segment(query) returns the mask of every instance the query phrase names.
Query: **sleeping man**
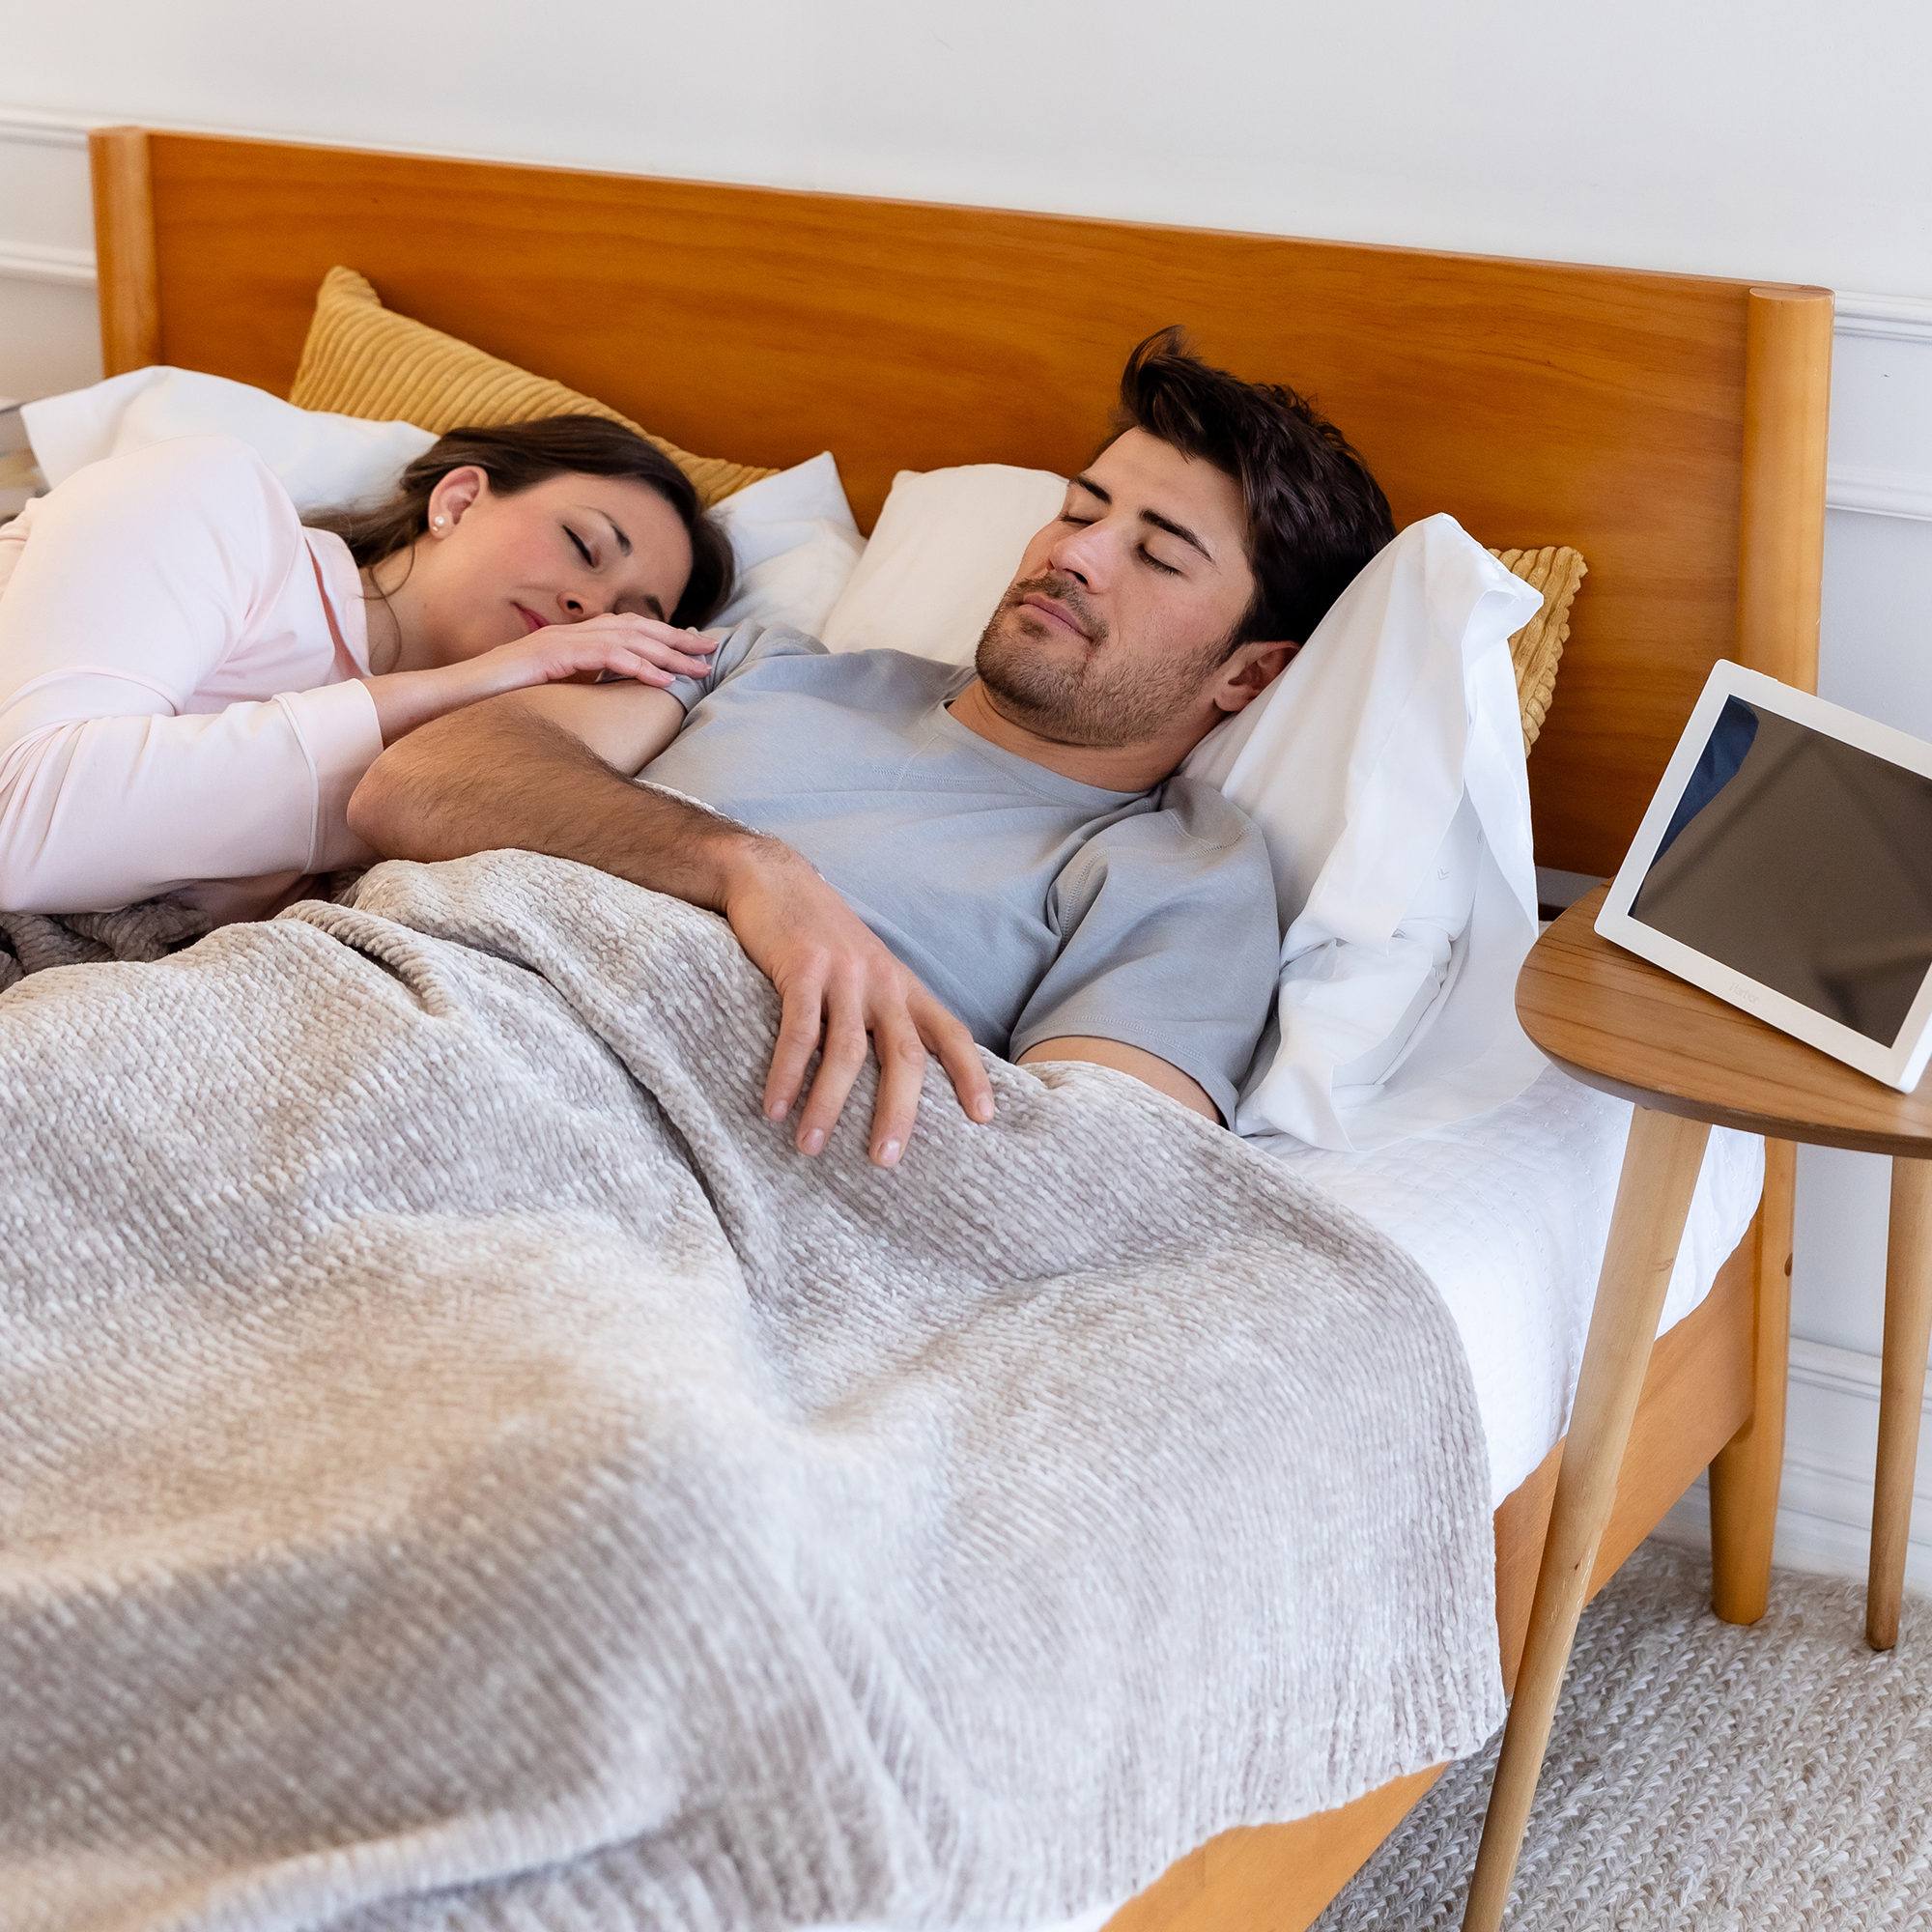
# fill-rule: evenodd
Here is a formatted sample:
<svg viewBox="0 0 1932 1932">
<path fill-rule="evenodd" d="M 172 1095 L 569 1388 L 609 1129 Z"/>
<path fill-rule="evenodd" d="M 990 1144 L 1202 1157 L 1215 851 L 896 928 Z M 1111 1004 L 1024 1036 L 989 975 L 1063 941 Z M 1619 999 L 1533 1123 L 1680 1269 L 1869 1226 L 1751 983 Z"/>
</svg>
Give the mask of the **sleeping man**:
<svg viewBox="0 0 1932 1932">
<path fill-rule="evenodd" d="M 823 1148 L 870 1050 L 881 1067 L 869 1157 L 890 1168 L 908 1144 L 929 1053 L 939 1058 L 970 1118 L 991 1119 L 993 1094 L 975 1044 L 1020 1061 L 1085 1060 L 1133 1074 L 1209 1119 L 1230 1119 L 1274 987 L 1279 932 L 1269 866 L 1258 829 L 1218 792 L 1176 772 L 1198 741 L 1264 692 L 1351 578 L 1393 534 L 1387 501 L 1355 452 L 1296 395 L 1209 369 L 1170 330 L 1140 346 L 1126 364 L 1113 438 L 1068 488 L 1063 514 L 1033 539 L 967 669 L 886 650 L 836 656 L 790 628 L 743 625 L 721 641 L 704 677 L 545 686 L 474 703 L 401 737 L 370 768 L 350 804 L 350 826 L 383 855 L 431 861 L 514 846 L 579 861 L 721 914 L 782 998 L 781 1026 L 762 1102 L 774 1121 L 792 1112 L 814 1051 L 823 1055 L 795 1128 L 802 1153 Z M 693 646 L 685 635 L 606 606 L 580 621 Z"/>
</svg>

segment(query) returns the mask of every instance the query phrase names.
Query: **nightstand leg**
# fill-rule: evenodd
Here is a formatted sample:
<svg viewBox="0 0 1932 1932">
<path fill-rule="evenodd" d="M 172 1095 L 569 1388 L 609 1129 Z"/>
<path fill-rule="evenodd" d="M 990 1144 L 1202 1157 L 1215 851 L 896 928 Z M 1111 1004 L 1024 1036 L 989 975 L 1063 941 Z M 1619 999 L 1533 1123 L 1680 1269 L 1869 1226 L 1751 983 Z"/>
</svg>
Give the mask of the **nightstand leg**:
<svg viewBox="0 0 1932 1932">
<path fill-rule="evenodd" d="M 1494 1932 L 1502 1920 L 1577 1621 L 1588 1591 L 1599 1543 L 1612 1510 L 1620 1468 L 1709 1133 L 1709 1125 L 1638 1106 L 1634 1111 L 1543 1554 L 1526 1642 L 1463 1920 L 1463 1932 Z"/>
<path fill-rule="evenodd" d="M 1789 1357 L 1791 1273 L 1796 1151 L 1794 1143 L 1768 1139 L 1763 1193 L 1756 1227 L 1752 1416 L 1711 1463 L 1709 1473 L 1714 1612 L 1724 1621 L 1745 1626 L 1758 1621 L 1766 1612 L 1782 1468 Z"/>
<path fill-rule="evenodd" d="M 1932 1161 L 1893 1157 L 1887 1269 L 1881 1406 L 1867 1606 L 1867 1636 L 1872 1649 L 1889 1650 L 1896 1642 L 1932 1323 Z"/>
</svg>

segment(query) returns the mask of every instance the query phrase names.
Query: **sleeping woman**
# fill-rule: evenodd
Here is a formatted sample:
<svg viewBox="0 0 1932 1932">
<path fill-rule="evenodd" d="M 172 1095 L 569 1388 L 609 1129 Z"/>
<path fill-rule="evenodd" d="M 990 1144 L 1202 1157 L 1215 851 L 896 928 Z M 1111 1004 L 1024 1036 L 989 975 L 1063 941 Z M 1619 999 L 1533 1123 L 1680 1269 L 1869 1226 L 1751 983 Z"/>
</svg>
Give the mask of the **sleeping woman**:
<svg viewBox="0 0 1932 1932">
<path fill-rule="evenodd" d="M 704 671 L 712 641 L 694 635 L 681 651 L 639 619 L 698 625 L 724 601 L 732 573 L 728 545 L 673 462 L 626 428 L 594 416 L 561 416 L 514 426 L 452 431 L 408 468 L 389 503 L 301 523 L 285 489 L 246 444 L 226 437 L 185 437 L 78 470 L 0 534 L 0 911 L 95 912 L 172 893 L 218 922 L 266 917 L 300 895 L 314 876 L 374 859 L 346 824 L 349 796 L 384 746 L 438 716 L 513 689 L 609 671 L 659 685 Z"/>
</svg>

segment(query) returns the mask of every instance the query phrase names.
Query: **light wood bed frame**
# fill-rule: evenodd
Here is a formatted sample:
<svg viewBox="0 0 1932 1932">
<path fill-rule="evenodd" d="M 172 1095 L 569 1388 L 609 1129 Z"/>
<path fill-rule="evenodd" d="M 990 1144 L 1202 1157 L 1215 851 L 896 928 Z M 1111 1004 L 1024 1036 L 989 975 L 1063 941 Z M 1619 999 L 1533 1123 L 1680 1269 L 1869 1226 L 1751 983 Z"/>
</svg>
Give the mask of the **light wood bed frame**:
<svg viewBox="0 0 1932 1932">
<path fill-rule="evenodd" d="M 1366 455 L 1402 523 L 1442 509 L 1498 547 L 1574 543 L 1590 562 L 1551 710 L 1530 766 L 1540 862 L 1599 876 L 1614 870 L 1712 661 L 1726 655 L 1807 689 L 1815 688 L 1832 303 L 1820 290 L 116 128 L 92 137 L 101 313 L 107 373 L 165 360 L 287 392 L 322 274 L 338 262 L 361 270 L 394 308 L 609 402 L 689 449 L 782 466 L 831 447 L 867 528 L 897 470 L 984 460 L 1068 470 L 1091 454 L 1127 348 L 1159 326 L 1184 321 L 1209 356 L 1240 373 L 1307 389 Z M 1763 1614 L 1782 1449 L 1793 1150 L 1773 1143 L 1761 1213 L 1703 1306 L 1658 1344 L 1593 1586 L 1605 1580 L 1709 1464 L 1718 1614 L 1746 1623 Z M 1110 1932 L 1301 1932 L 1434 1780 L 1427 1771 L 1298 1824 L 1232 1831 L 1191 1852 L 1117 1916 Z M 1512 1683 L 1524 1634 L 1558 1460 L 1555 1451 L 1496 1513 L 1499 1640 Z"/>
</svg>

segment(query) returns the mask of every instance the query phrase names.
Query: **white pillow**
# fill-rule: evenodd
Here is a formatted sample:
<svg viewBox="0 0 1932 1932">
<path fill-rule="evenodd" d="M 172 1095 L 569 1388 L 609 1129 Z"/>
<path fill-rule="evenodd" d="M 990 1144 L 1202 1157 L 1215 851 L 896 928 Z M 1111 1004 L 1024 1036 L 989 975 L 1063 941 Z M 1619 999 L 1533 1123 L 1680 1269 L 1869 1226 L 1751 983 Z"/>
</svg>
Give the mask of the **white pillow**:
<svg viewBox="0 0 1932 1932">
<path fill-rule="evenodd" d="M 39 466 L 52 486 L 89 463 L 185 434 L 228 434 L 247 442 L 270 465 L 303 516 L 383 498 L 393 490 L 403 469 L 437 440 L 432 434 L 406 422 L 375 422 L 334 413 L 302 411 L 258 388 L 198 372 L 153 366 L 23 407 L 22 416 Z M 741 582 L 720 621 L 785 621 L 815 632 L 849 576 L 863 545 L 831 455 L 824 454 L 725 498 L 715 513 L 731 538 Z"/>
<path fill-rule="evenodd" d="M 829 613 L 853 576 L 867 545 L 856 525 L 831 452 L 750 485 L 722 500 L 711 512 L 731 540 L 740 575 L 732 597 L 707 627 L 720 633 L 749 619 L 786 622 L 812 636 L 821 636 Z"/>
<path fill-rule="evenodd" d="M 1527 1086 L 1543 1064 L 1514 1020 L 1514 976 L 1536 931 L 1527 785 L 1508 637 L 1534 614 L 1540 600 L 1443 515 L 1410 526 L 1358 576 L 1272 690 L 1204 741 L 1181 769 L 1218 785 L 1257 821 L 1270 849 L 1285 937 L 1278 1007 L 1247 1080 L 1236 1125 L 1245 1133 L 1288 1132 L 1324 1147 L 1368 1149 L 1500 1103 Z M 977 466 L 897 477 L 864 558 L 822 634 L 834 650 L 889 646 L 965 665 L 1034 533 L 1060 511 L 1065 483 L 1049 472 Z"/>
<path fill-rule="evenodd" d="M 992 464 L 922 472 L 899 471 L 863 556 L 818 636 L 835 653 L 888 647 L 955 665 L 969 664 L 995 607 L 1014 577 L 1026 545 L 1064 507 L 1065 481 L 1053 473 Z"/>
<path fill-rule="evenodd" d="M 1203 740 L 1181 770 L 1217 785 L 1262 826 L 1275 871 L 1278 906 L 1286 923 L 1272 1047 L 1265 1037 L 1244 1088 L 1235 1124 L 1243 1134 L 1289 1133 L 1321 1147 L 1363 1151 L 1487 1110 L 1523 1091 L 1543 1065 L 1514 1017 L 1514 980 L 1537 929 L 1529 797 L 1509 637 L 1540 609 L 1540 598 L 1442 514 L 1408 526 L 1355 578 L 1269 692 Z"/>
<path fill-rule="evenodd" d="M 251 445 L 282 482 L 301 515 L 383 497 L 391 490 L 403 468 L 436 441 L 434 435 L 406 422 L 373 422 L 332 413 L 304 412 L 259 388 L 201 373 L 159 366 L 131 371 L 86 388 L 26 404 L 21 413 L 40 467 L 52 487 L 87 464 L 185 435 L 226 434 Z"/>
</svg>

